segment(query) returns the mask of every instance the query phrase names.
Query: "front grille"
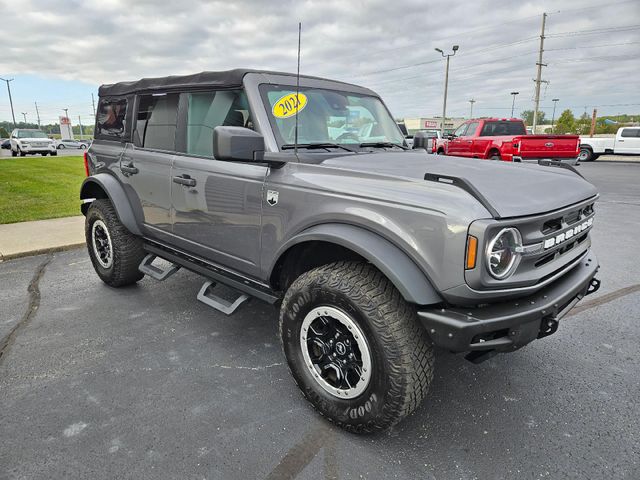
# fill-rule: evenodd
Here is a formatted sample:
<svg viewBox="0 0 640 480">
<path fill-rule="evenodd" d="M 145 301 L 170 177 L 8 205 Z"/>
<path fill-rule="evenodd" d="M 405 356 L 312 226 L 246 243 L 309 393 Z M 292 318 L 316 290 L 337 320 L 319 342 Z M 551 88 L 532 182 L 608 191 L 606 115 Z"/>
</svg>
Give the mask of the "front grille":
<svg viewBox="0 0 640 480">
<path fill-rule="evenodd" d="M 516 227 L 521 233 L 525 252 L 515 272 L 507 280 L 497 280 L 488 273 L 486 262 L 482 262 L 479 269 L 465 271 L 465 279 L 472 288 L 481 289 L 496 289 L 513 288 L 537 285 L 571 268 L 589 247 L 589 225 L 585 231 L 582 226 L 594 217 L 594 207 L 595 197 L 575 205 L 544 214 L 529 217 L 515 218 L 496 221 L 487 221 L 483 232 L 483 222 L 477 222 L 478 231 L 471 227 L 469 233 L 483 236 L 483 246 L 504 227 Z"/>
</svg>

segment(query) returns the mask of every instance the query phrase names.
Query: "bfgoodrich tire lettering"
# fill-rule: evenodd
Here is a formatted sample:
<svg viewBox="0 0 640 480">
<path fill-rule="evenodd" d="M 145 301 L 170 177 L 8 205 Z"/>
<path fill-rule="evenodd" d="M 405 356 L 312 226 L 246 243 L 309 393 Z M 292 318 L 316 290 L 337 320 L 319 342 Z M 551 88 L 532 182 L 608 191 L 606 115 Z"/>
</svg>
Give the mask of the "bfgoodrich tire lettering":
<svg viewBox="0 0 640 480">
<path fill-rule="evenodd" d="M 95 270 L 99 277 L 107 284 L 113 287 L 118 287 L 132 284 L 143 278 L 144 274 L 137 269 L 144 256 L 142 240 L 129 232 L 121 223 L 117 216 L 116 212 L 110 201 L 106 199 L 99 199 L 92 202 L 87 212 L 85 223 L 85 233 L 88 252 Z M 103 243 L 105 248 L 110 249 L 109 254 L 102 258 L 98 258 L 103 247 L 98 245 L 99 241 Z"/>
<path fill-rule="evenodd" d="M 395 424 L 415 410 L 426 394 L 433 375 L 433 349 L 424 329 L 418 322 L 414 307 L 406 303 L 398 291 L 385 276 L 371 265 L 363 262 L 336 262 L 307 272 L 294 281 L 284 297 L 280 312 L 280 336 L 291 373 L 303 394 L 320 413 L 344 429 L 354 432 L 369 432 L 385 429 Z M 371 373 L 365 390 L 354 398 L 341 398 L 328 392 L 314 378 L 313 369 L 305 364 L 300 337 L 303 321 L 309 312 L 323 306 L 334 308 L 349 316 L 364 334 L 371 356 Z"/>
</svg>

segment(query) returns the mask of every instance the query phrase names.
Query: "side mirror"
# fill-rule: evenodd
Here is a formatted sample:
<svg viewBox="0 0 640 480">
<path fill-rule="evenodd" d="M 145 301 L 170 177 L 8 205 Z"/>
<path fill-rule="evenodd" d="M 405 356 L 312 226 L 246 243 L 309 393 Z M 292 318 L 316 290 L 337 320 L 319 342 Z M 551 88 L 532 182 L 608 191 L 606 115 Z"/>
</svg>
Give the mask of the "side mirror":
<svg viewBox="0 0 640 480">
<path fill-rule="evenodd" d="M 222 126 L 214 127 L 213 138 L 213 152 L 215 159 L 219 160 L 238 161 L 251 161 L 264 162 L 264 137 L 260 134 L 254 131 L 244 127 Z"/>
<path fill-rule="evenodd" d="M 446 134 L 446 139 L 448 140 L 452 140 L 457 137 L 455 136 L 457 135 L 452 134 L 448 134 L 447 136 Z"/>
<path fill-rule="evenodd" d="M 427 150 L 429 146 L 429 142 L 433 137 L 428 133 L 423 131 L 419 131 L 414 134 L 413 143 L 413 149 L 422 148 Z"/>
</svg>

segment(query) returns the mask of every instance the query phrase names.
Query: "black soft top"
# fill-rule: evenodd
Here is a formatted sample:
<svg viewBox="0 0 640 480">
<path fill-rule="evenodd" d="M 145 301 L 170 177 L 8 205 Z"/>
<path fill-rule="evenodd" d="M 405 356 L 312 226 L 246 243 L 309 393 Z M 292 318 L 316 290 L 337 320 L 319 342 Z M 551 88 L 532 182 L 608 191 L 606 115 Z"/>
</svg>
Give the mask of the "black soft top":
<svg viewBox="0 0 640 480">
<path fill-rule="evenodd" d="M 241 87 L 244 76 L 248 73 L 258 73 L 270 75 L 283 75 L 295 77 L 294 74 L 263 70 L 243 69 L 235 69 L 224 71 L 209 71 L 188 75 L 172 76 L 153 78 L 144 78 L 140 80 L 101 85 L 99 89 L 99 97 L 125 95 L 145 91 L 178 89 L 187 87 L 191 88 L 206 87 L 229 88 L 236 88 Z M 324 80 L 329 80 L 316 77 L 301 75 L 301 78 Z"/>
</svg>

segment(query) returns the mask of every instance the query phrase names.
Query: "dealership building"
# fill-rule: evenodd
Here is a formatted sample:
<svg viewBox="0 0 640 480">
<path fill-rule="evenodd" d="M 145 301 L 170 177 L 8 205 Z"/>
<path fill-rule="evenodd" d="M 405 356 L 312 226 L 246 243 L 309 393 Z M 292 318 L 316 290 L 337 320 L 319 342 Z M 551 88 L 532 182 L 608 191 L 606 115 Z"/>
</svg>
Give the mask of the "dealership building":
<svg viewBox="0 0 640 480">
<path fill-rule="evenodd" d="M 405 118 L 404 121 L 406 127 L 409 134 L 412 135 L 416 132 L 422 130 L 431 129 L 440 130 L 442 123 L 442 117 L 421 117 L 419 118 Z M 461 118 L 451 118 L 447 117 L 444 125 L 445 131 L 453 131 L 467 119 Z"/>
</svg>

